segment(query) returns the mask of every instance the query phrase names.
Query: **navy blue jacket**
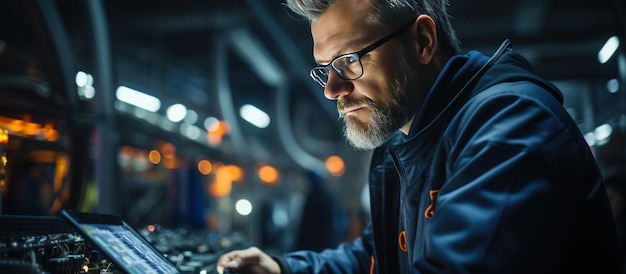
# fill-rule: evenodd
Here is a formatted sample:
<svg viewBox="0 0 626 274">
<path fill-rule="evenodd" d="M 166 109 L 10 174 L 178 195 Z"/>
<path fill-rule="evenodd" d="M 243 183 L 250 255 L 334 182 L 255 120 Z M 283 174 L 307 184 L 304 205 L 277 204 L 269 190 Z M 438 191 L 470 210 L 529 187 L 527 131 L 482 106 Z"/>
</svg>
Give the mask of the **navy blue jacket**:
<svg viewBox="0 0 626 274">
<path fill-rule="evenodd" d="M 475 51 L 452 57 L 443 69 L 415 118 L 408 135 L 398 133 L 388 142 L 374 151 L 370 172 L 371 222 L 359 239 L 322 252 L 296 251 L 276 258 L 285 273 L 598 273 L 620 273 L 615 229 L 601 175 L 594 158 L 579 129 L 564 108 L 562 95 L 554 86 L 536 76 L 527 61 L 508 47 L 508 41 L 490 58 Z"/>
</svg>

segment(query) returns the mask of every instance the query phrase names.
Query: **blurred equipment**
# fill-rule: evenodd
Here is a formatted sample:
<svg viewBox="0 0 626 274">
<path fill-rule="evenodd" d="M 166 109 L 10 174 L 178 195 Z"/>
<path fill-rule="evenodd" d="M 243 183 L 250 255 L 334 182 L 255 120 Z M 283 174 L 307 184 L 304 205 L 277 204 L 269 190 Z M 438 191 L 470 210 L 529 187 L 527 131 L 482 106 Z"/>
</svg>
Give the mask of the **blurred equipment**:
<svg viewBox="0 0 626 274">
<path fill-rule="evenodd" d="M 99 257 L 97 252 L 89 249 L 83 238 L 64 222 L 61 218 L 46 216 L 34 216 L 0 215 L 0 264 L 0 268 L 3 273 L 88 273 L 84 267 L 98 268 Z"/>
<path fill-rule="evenodd" d="M 38 216 L 0 215 L 0 269 L 2 273 L 66 274 L 85 273 L 130 273 L 120 269 L 118 264 L 113 260 L 85 234 L 79 231 L 63 218 L 54 216 Z M 219 238 L 217 234 L 206 231 L 188 230 L 183 228 L 169 229 L 156 224 L 146 226 L 137 230 L 137 235 L 146 240 L 149 244 L 171 262 L 178 272 L 185 274 L 198 273 L 209 274 L 216 273 L 216 261 L 221 254 L 230 250 L 249 246 L 246 241 L 241 235 L 233 235 Z M 108 241 L 112 243 L 120 243 L 123 239 L 118 237 L 122 231 L 109 230 Z M 108 219 L 103 217 L 98 222 L 103 223 Z M 93 216 L 100 217 L 109 215 L 94 214 Z M 121 252 L 118 244 L 116 252 Z M 103 231 L 101 228 L 94 231 Z M 148 248 L 143 251 L 152 249 Z"/>
</svg>

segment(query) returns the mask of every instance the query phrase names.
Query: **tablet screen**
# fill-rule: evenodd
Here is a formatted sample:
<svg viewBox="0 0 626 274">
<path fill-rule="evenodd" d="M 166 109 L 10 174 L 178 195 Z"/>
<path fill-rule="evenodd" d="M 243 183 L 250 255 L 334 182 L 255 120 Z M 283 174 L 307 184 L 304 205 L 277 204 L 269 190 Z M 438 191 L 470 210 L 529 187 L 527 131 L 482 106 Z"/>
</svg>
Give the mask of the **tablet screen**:
<svg viewBox="0 0 626 274">
<path fill-rule="evenodd" d="M 145 274 L 150 273 L 159 274 L 163 273 L 170 274 L 179 273 L 178 269 L 139 234 L 119 217 L 115 215 L 111 215 L 92 213 L 78 212 L 63 210 L 60 214 L 69 221 L 89 240 L 98 247 L 116 264 L 116 267 L 130 274 Z"/>
</svg>

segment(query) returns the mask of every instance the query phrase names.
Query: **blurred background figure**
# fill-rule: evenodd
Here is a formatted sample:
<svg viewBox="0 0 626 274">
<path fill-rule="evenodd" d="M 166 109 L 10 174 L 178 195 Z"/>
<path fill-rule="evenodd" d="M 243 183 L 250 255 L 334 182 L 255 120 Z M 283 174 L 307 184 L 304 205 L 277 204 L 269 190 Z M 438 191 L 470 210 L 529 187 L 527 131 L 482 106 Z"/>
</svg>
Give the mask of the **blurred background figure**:
<svg viewBox="0 0 626 274">
<path fill-rule="evenodd" d="M 340 213 L 334 197 L 325 186 L 323 178 L 314 172 L 308 170 L 307 175 L 307 182 L 308 182 L 304 204 L 302 210 L 301 220 L 295 245 L 295 250 L 307 250 L 320 251 L 328 247 L 334 246 L 342 234 L 339 223 Z"/>
<path fill-rule="evenodd" d="M 54 165 L 38 162 L 30 159 L 23 162 L 14 177 L 10 177 L 4 208 L 5 214 L 32 215 L 48 215 L 53 199 L 53 191 L 54 169 Z"/>
</svg>

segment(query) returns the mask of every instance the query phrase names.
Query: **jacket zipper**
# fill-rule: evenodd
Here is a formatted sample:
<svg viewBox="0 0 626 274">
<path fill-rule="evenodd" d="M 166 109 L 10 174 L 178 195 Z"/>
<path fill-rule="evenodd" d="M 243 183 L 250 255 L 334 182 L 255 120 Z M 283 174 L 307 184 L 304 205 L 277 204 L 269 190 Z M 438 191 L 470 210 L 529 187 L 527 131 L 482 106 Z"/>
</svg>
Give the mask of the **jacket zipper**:
<svg viewBox="0 0 626 274">
<path fill-rule="evenodd" d="M 400 234 L 402 230 L 406 232 L 407 226 L 407 221 L 406 208 L 405 203 L 406 199 L 407 179 L 398 156 L 396 152 L 388 151 L 391 155 L 395 170 L 398 176 L 398 180 L 400 189 L 399 204 L 399 212 L 398 217 L 401 219 L 398 221 L 398 225 L 402 224 L 395 233 Z M 407 263 L 411 261 L 408 251 L 408 246 L 406 241 L 408 241 L 408 237 L 405 236 L 406 254 L 407 259 Z M 396 249 L 398 261 L 397 263 L 401 263 L 400 256 L 400 245 Z M 400 266 L 400 270 L 409 268 L 409 264 L 404 266 Z"/>
</svg>

